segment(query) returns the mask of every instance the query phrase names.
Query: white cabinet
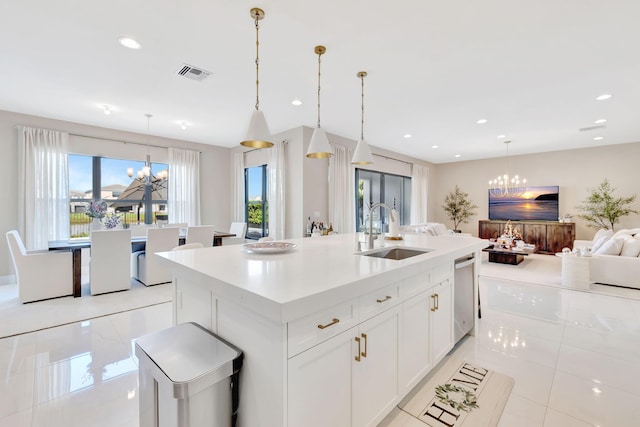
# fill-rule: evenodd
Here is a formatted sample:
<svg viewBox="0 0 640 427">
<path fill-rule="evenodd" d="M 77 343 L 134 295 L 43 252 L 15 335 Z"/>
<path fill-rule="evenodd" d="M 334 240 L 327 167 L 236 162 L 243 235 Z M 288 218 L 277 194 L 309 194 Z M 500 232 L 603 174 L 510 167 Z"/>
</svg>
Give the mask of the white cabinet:
<svg viewBox="0 0 640 427">
<path fill-rule="evenodd" d="M 399 375 L 400 387 L 405 390 L 410 390 L 421 380 L 431 368 L 430 342 L 431 293 L 425 290 L 421 293 L 402 303 L 402 320 L 400 332 L 400 352 L 401 362 L 399 366 Z"/>
<path fill-rule="evenodd" d="M 442 359 L 453 346 L 453 319 L 452 278 L 447 278 L 434 285 L 429 285 L 425 276 L 421 275 L 405 279 L 405 286 L 409 289 L 418 289 L 421 281 L 423 288 L 427 289 L 403 302 L 400 332 L 400 359 L 399 378 L 401 391 L 407 391 L 413 388 L 429 371 L 434 365 Z"/>
<path fill-rule="evenodd" d="M 453 302 L 452 287 L 453 278 L 448 278 L 429 289 L 430 305 L 430 315 L 431 313 L 430 324 L 431 358 L 432 364 L 436 364 L 450 351 L 453 346 Z"/>
<path fill-rule="evenodd" d="M 398 392 L 397 370 L 398 362 L 398 341 L 399 307 L 396 306 L 289 359 L 288 364 L 288 426 L 375 426 L 393 407 L 397 402 Z"/>
<path fill-rule="evenodd" d="M 217 301 L 211 290 L 206 288 L 192 283 L 186 279 L 174 277 L 175 287 L 174 302 L 174 323 L 177 324 L 189 322 L 195 322 L 213 332 L 217 332 Z"/>
</svg>

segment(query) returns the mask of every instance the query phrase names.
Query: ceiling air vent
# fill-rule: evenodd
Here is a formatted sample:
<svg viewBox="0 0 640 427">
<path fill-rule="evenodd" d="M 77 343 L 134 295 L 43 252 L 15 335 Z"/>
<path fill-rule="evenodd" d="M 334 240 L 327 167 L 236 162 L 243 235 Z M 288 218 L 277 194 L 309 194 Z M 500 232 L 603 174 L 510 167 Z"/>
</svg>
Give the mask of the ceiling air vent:
<svg viewBox="0 0 640 427">
<path fill-rule="evenodd" d="M 583 132 L 587 131 L 591 131 L 599 129 L 603 129 L 607 127 L 604 125 L 596 125 L 598 126 L 593 126 L 581 128 L 579 128 L 579 131 Z"/>
<path fill-rule="evenodd" d="M 183 64 L 177 72 L 177 76 L 182 76 L 189 79 L 197 81 L 201 81 L 208 77 L 208 76 L 212 74 L 211 72 L 186 64 Z"/>
</svg>

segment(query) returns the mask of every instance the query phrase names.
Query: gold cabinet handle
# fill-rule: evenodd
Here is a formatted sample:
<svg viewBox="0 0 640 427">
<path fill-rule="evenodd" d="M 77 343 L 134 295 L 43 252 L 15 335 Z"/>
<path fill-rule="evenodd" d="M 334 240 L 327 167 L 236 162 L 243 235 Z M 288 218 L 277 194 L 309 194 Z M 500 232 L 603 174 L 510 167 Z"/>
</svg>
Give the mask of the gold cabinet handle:
<svg viewBox="0 0 640 427">
<path fill-rule="evenodd" d="M 376 302 L 378 303 L 382 303 L 392 298 L 392 297 L 387 295 L 385 298 L 381 299 L 377 299 Z"/>
<path fill-rule="evenodd" d="M 355 357 L 355 360 L 359 362 L 361 361 L 360 355 L 361 353 L 361 344 L 360 337 L 355 337 L 355 340 L 358 344 L 358 348 L 357 353 Z"/>
<path fill-rule="evenodd" d="M 325 325 L 319 324 L 316 326 L 321 330 L 336 324 L 339 323 L 340 320 L 337 318 L 333 318 L 331 322 Z"/>
<path fill-rule="evenodd" d="M 435 306 L 436 312 L 439 308 L 439 296 L 436 292 L 435 297 Z"/>
<path fill-rule="evenodd" d="M 436 303 L 436 294 L 432 294 L 431 297 L 433 300 L 433 305 L 430 310 L 433 312 L 435 312 L 437 310 Z"/>
<path fill-rule="evenodd" d="M 364 352 L 361 353 L 362 357 L 367 357 L 367 335 L 363 333 L 362 332 L 361 336 L 364 340 Z"/>
</svg>

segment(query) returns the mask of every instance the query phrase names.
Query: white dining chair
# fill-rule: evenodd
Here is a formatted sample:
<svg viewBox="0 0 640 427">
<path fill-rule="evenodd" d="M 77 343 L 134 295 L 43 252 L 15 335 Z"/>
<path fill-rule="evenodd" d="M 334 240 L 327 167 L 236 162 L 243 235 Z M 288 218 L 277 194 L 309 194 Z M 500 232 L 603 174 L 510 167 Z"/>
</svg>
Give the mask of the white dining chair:
<svg viewBox="0 0 640 427">
<path fill-rule="evenodd" d="M 187 228 L 186 240 L 185 241 L 186 244 L 195 243 L 201 243 L 205 247 L 209 247 L 213 246 L 214 225 L 204 225 L 202 226 L 191 226 Z"/>
<path fill-rule="evenodd" d="M 18 288 L 19 300 L 23 303 L 71 295 L 73 294 L 73 275 L 72 252 L 59 252 L 27 251 L 19 234 L 15 229 L 5 233 L 14 266 Z"/>
<path fill-rule="evenodd" d="M 117 291 L 128 290 L 131 288 L 131 230 L 127 229 L 120 230 L 95 230 L 91 232 L 91 258 L 89 267 L 90 269 L 90 289 L 91 295 L 94 295 Z"/>
<path fill-rule="evenodd" d="M 160 265 L 160 263 L 153 254 L 157 252 L 171 251 L 174 247 L 178 246 L 179 236 L 179 228 L 175 227 L 152 229 L 147 230 L 146 246 L 144 251 L 135 252 L 132 256 L 132 263 L 133 277 L 145 285 L 148 286 L 171 282 L 172 278 L 171 272 Z"/>
<path fill-rule="evenodd" d="M 230 234 L 235 234 L 235 237 L 226 237 L 222 239 L 222 245 L 227 245 L 240 244 L 245 243 L 245 239 L 247 224 L 242 222 L 232 222 L 229 231 Z"/>
</svg>

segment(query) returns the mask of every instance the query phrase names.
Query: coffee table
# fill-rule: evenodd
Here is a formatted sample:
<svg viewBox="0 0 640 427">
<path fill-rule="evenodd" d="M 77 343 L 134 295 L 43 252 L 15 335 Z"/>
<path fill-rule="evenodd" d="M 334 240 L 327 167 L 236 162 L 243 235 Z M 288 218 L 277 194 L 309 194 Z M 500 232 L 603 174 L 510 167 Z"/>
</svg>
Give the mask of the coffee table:
<svg viewBox="0 0 640 427">
<path fill-rule="evenodd" d="M 528 251 L 520 249 L 515 250 L 509 249 L 494 248 L 494 246 L 483 249 L 484 252 L 488 252 L 489 256 L 489 262 L 514 265 L 518 265 L 524 260 L 524 256 L 528 256 Z"/>
</svg>

